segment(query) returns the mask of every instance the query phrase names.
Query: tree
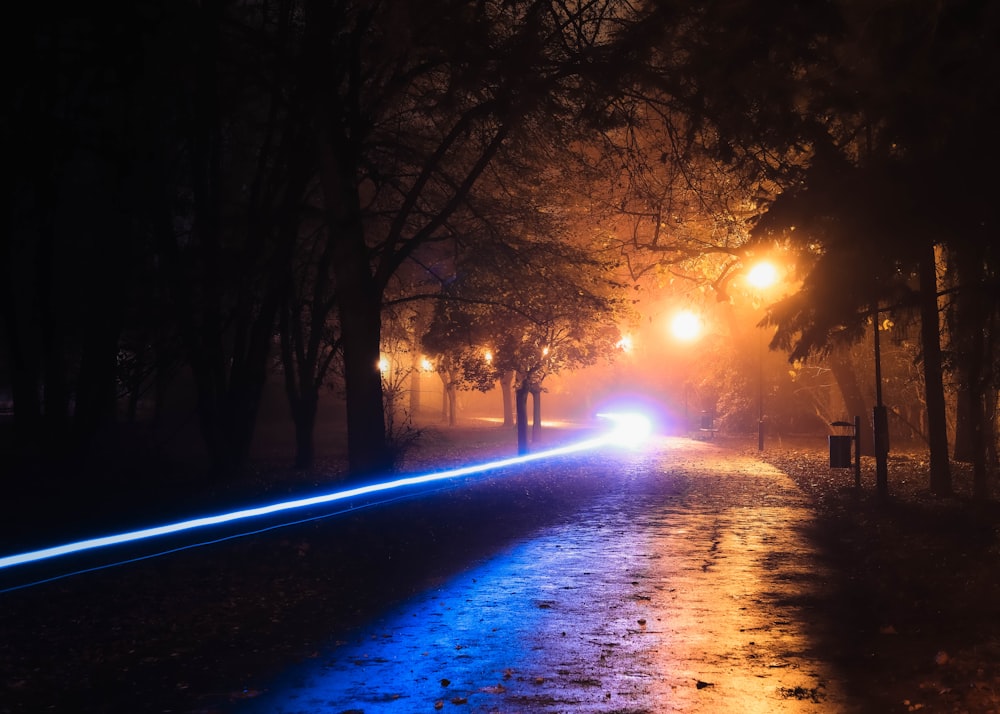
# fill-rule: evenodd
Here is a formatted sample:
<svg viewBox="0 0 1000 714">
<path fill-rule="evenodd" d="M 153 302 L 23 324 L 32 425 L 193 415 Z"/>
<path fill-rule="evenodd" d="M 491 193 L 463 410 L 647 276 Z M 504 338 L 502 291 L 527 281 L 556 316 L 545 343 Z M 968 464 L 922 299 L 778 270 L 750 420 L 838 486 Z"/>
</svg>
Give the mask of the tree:
<svg viewBox="0 0 1000 714">
<path fill-rule="evenodd" d="M 851 169 L 844 172 L 844 186 L 838 206 L 829 206 L 824 215 L 843 219 L 845 204 L 861 215 L 865 225 L 852 234 L 868 241 L 854 250 L 864 252 L 866 268 L 874 268 L 872 247 L 884 266 L 895 268 L 881 275 L 898 276 L 897 285 L 914 275 L 918 288 L 910 294 L 920 314 L 931 455 L 930 488 L 937 493 L 950 492 L 939 314 L 938 255 L 943 247 L 969 257 L 961 288 L 977 294 L 992 261 L 975 246 L 996 242 L 981 231 L 992 211 L 980 185 L 957 187 L 956 177 L 976 175 L 995 161 L 997 141 L 987 125 L 997 106 L 997 92 L 982 89 L 994 86 L 998 60 L 988 45 L 997 35 L 997 18 L 986 7 L 947 2 L 916 13 L 887 4 L 871 5 L 844 2 L 842 6 L 848 32 L 840 46 L 841 65 L 850 70 L 836 75 L 826 90 L 829 135 Z M 996 310 L 996 301 L 985 300 L 986 312 L 968 316 L 975 321 L 962 348 L 963 358 L 951 361 L 952 369 L 970 378 L 977 395 L 964 401 L 971 422 L 983 424 L 981 407 L 986 397 L 983 369 L 992 361 L 983 359 L 982 326 Z M 851 285 L 864 278 L 877 285 L 876 271 L 855 271 Z M 978 467 L 977 492 L 984 495 L 985 469 Z M 985 463 L 984 445 L 975 446 L 975 461 Z M 881 295 L 886 297 L 892 286 L 884 286 Z"/>
<path fill-rule="evenodd" d="M 441 382 L 443 391 L 442 420 L 452 427 L 456 425 L 458 417 L 457 398 L 460 391 L 488 392 L 499 384 L 504 402 L 504 426 L 513 426 L 513 416 L 507 414 L 511 399 L 510 388 L 513 378 L 497 371 L 493 349 L 494 337 L 489 322 L 491 313 L 506 311 L 499 303 L 471 303 L 456 295 L 455 286 L 449 286 L 436 305 L 430 324 L 421 337 L 421 346 L 428 355 Z"/>
<path fill-rule="evenodd" d="M 636 15 L 625 2 L 567 6 L 556 2 L 455 4 L 443 1 L 425 5 L 306 2 L 305 19 L 313 71 L 322 77 L 313 106 L 326 220 L 333 247 L 333 264 L 343 345 L 351 471 L 361 473 L 387 468 L 380 379 L 377 371 L 382 297 L 391 278 L 423 245 L 449 238 L 448 224 L 505 144 L 536 141 L 541 127 L 556 125 L 583 130 L 615 88 L 607 84 L 607 65 L 620 62 L 621 35 Z"/>
<path fill-rule="evenodd" d="M 284 3 L 274 16 L 257 4 L 233 9 L 221 1 L 204 3 L 193 13 L 193 43 L 180 68 L 191 80 L 190 113 L 182 115 L 184 160 L 174 179 L 174 194 L 166 202 L 157 242 L 177 310 L 175 314 L 198 393 L 199 423 L 217 475 L 239 473 L 248 456 L 261 396 L 272 354 L 274 330 L 280 308 L 285 301 L 292 257 L 300 229 L 300 206 L 316 167 L 310 133 L 312 88 L 308 81 L 310 57 L 301 44 L 294 6 Z M 190 216 L 186 232 L 170 230 L 189 196 Z M 251 58 L 261 70 L 259 74 L 242 71 Z"/>
<path fill-rule="evenodd" d="M 683 66 L 652 85 L 671 100 L 669 106 L 691 122 L 697 145 L 759 182 L 772 180 L 785 194 L 769 208 L 770 226 L 794 227 L 804 249 L 814 248 L 814 272 L 800 296 L 778 307 L 772 319 L 799 335 L 793 358 L 840 336 L 852 340 L 883 310 L 904 298 L 921 316 L 924 367 L 931 451 L 931 489 L 941 494 L 950 491 L 940 343 L 935 247 L 964 244 L 976 231 L 956 231 L 954 215 L 969 216 L 982 223 L 988 210 L 977 190 L 972 201 L 959 199 L 955 177 L 974 175 L 995 157 L 995 139 L 984 123 L 996 110 L 995 78 L 997 74 L 996 53 L 988 49 L 997 36 L 997 15 L 984 5 L 952 2 L 906 6 L 843 0 L 819 4 L 779 3 L 762 10 L 734 3 L 719 3 L 694 14 L 687 33 L 663 44 L 663 56 L 686 52 Z"/>
<path fill-rule="evenodd" d="M 341 351 L 341 336 L 333 315 L 336 292 L 332 284 L 331 249 L 332 242 L 325 238 L 325 226 L 321 224 L 310 229 L 303 225 L 284 302 L 279 317 L 280 354 L 286 393 L 295 428 L 296 441 L 295 468 L 304 469 L 312 465 L 315 453 L 314 432 L 321 389 L 327 382 Z"/>
<path fill-rule="evenodd" d="M 457 265 L 459 277 L 450 285 L 424 341 L 425 347 L 445 357 L 456 374 L 455 385 L 486 390 L 507 374 L 513 374 L 517 412 L 518 446 L 522 454 L 527 448 L 527 395 L 534 399 L 533 436 L 539 438 L 541 426 L 541 396 L 547 375 L 591 365 L 603 358 L 610 359 L 621 336 L 618 325 L 627 318 L 620 292 L 622 286 L 614 279 L 613 265 L 601 263 L 581 247 L 571 245 L 556 234 L 555 238 L 503 242 L 488 250 L 479 245 L 473 257 Z"/>
<path fill-rule="evenodd" d="M 920 310 L 922 334 L 932 465 L 932 481 L 937 492 L 949 491 L 944 405 L 937 326 L 937 292 L 933 256 L 908 249 L 914 236 L 923 236 L 923 228 L 915 222 L 905 197 L 905 180 L 890 167 L 857 166 L 839 155 L 816 153 L 800 189 L 789 190 L 774 202 L 757 229 L 763 236 L 779 227 L 782 234 L 797 234 L 802 241 L 817 246 L 802 261 L 811 265 L 800 292 L 773 306 L 767 320 L 778 327 L 773 344 L 789 350 L 791 359 L 802 359 L 860 340 L 866 329 L 882 329 L 883 316 L 895 312 Z M 845 373 L 840 380 L 845 387 L 850 381 Z M 922 245 L 933 246 L 925 237 Z M 929 261 L 930 276 L 925 272 Z"/>
<path fill-rule="evenodd" d="M 177 85 L 165 73 L 164 55 L 147 51 L 181 24 L 184 8 L 166 8 L 140 1 L 126 8 L 65 7 L 55 14 L 34 8 L 24 14 L 12 50 L 25 64 L 9 70 L 10 100 L 0 112 L 10 170 L 4 193 L 4 222 L 0 231 L 2 335 L 8 361 L 18 447 L 29 456 L 84 455 L 97 436 L 109 430 L 116 418 L 119 339 L 127 324 L 138 320 L 131 306 L 145 302 L 148 287 L 157 282 L 148 260 L 151 172 L 146 159 L 165 139 L 164 126 L 173 115 L 160 109 Z"/>
</svg>

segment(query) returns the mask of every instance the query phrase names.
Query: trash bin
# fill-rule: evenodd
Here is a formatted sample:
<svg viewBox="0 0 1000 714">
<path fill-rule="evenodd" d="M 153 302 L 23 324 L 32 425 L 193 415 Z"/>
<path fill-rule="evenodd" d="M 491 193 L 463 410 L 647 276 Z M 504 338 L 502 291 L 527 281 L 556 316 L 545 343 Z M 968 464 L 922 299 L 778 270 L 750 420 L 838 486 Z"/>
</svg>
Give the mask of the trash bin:
<svg viewBox="0 0 1000 714">
<path fill-rule="evenodd" d="M 852 442 L 854 437 L 849 435 L 829 435 L 830 461 L 830 468 L 850 468 L 852 465 Z"/>
</svg>

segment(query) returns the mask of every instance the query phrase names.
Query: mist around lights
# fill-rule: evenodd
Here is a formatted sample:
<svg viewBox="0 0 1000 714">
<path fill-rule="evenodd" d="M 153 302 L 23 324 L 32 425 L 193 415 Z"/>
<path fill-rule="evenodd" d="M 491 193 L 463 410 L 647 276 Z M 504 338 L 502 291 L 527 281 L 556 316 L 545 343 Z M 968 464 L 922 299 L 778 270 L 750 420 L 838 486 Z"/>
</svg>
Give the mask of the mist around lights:
<svg viewBox="0 0 1000 714">
<path fill-rule="evenodd" d="M 567 455 L 608 446 L 636 446 L 650 431 L 650 421 L 640 414 L 621 412 L 600 413 L 600 418 L 611 422 L 612 428 L 594 437 L 558 447 L 523 455 L 420 475 L 403 477 L 309 497 L 280 502 L 100 537 L 67 543 L 56 546 L 0 557 L 0 571 L 16 567 L 80 553 L 241 521 L 307 508 L 347 501 L 361 497 L 384 494 L 409 487 L 482 474 L 535 461 Z M 272 526 L 265 530 L 302 522 L 298 518 Z M 226 539 L 253 534 L 263 529 L 257 529 L 230 536 Z M 195 547 L 218 541 L 215 539 L 186 546 Z M 145 557 L 154 557 L 178 549 L 173 549 Z M 330 513 L 320 517 L 329 517 L 337 513 Z"/>
</svg>

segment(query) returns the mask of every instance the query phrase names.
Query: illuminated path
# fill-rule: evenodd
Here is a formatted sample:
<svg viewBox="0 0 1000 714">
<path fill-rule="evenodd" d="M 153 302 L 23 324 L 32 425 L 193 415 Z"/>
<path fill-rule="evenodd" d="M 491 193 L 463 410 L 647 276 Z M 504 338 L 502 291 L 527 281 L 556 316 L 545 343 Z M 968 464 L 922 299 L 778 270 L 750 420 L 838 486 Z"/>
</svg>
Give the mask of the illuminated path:
<svg viewBox="0 0 1000 714">
<path fill-rule="evenodd" d="M 267 693 L 233 709 L 240 712 L 494 712 L 782 712 L 851 711 L 823 662 L 814 658 L 806 622 L 817 618 L 807 607 L 819 597 L 822 579 L 799 532 L 808 515 L 798 493 L 784 475 L 751 459 L 721 454 L 712 445 L 665 439 L 651 455 L 603 461 L 610 488 L 586 507 L 431 590 L 410 599 L 365 628 L 330 644 L 312 660 L 274 681 L 258 683 Z"/>
<path fill-rule="evenodd" d="M 23 589 L 0 594 L 0 706 L 15 711 L 131 712 L 160 711 L 259 713 L 532 712 L 852 712 L 837 681 L 817 653 L 829 647 L 823 572 L 800 533 L 809 513 L 789 478 L 760 463 L 697 441 L 660 438 L 646 451 L 601 448 L 538 462 L 408 500 Z M 13 571 L 44 566 L 45 562 L 9 567 Z"/>
</svg>

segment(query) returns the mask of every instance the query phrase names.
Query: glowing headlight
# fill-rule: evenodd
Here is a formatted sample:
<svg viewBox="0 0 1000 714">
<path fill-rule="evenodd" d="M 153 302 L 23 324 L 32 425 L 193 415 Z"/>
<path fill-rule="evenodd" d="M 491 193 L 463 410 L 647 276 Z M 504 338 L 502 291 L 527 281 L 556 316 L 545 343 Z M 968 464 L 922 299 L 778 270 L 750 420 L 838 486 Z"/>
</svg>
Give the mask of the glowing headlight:
<svg viewBox="0 0 1000 714">
<path fill-rule="evenodd" d="M 609 436 L 611 442 L 619 445 L 633 447 L 641 443 L 647 439 L 652 430 L 652 424 L 646 416 L 637 412 L 609 412 L 597 414 L 599 418 L 606 419 L 612 422 L 614 426 Z"/>
</svg>

